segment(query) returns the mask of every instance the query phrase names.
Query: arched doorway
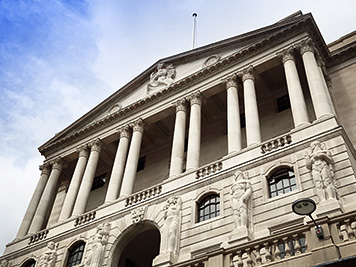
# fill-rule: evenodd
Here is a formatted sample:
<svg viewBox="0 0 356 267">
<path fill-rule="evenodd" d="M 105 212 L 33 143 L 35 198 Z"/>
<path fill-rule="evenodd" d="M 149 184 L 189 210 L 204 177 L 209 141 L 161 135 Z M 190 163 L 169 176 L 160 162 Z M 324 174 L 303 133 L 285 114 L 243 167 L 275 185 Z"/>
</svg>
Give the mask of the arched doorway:
<svg viewBox="0 0 356 267">
<path fill-rule="evenodd" d="M 109 265 L 112 267 L 152 267 L 152 262 L 155 257 L 159 254 L 160 244 L 160 232 L 157 227 L 150 222 L 146 222 L 142 223 L 136 224 L 130 227 L 123 232 L 116 242 L 117 244 L 113 252 L 112 263 Z"/>
</svg>

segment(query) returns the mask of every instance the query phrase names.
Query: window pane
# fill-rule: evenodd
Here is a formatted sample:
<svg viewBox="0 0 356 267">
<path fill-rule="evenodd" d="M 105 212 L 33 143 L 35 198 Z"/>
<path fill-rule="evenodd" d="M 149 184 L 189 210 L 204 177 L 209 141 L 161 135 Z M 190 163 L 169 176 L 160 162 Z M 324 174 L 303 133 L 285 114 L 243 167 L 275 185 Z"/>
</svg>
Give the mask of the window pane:
<svg viewBox="0 0 356 267">
<path fill-rule="evenodd" d="M 220 204 L 219 200 L 219 196 L 214 194 L 215 195 L 210 195 L 204 198 L 198 205 L 198 215 L 199 213 L 198 222 L 199 222 L 215 217 L 219 215 Z"/>
</svg>

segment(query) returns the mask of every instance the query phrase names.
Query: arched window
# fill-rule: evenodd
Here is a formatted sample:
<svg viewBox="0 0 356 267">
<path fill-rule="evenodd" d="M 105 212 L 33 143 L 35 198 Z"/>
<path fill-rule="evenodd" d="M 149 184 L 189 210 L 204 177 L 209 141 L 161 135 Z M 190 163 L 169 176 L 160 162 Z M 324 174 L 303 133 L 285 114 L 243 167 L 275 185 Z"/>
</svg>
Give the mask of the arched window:
<svg viewBox="0 0 356 267">
<path fill-rule="evenodd" d="M 69 253 L 66 267 L 69 267 L 74 266 L 80 264 L 83 257 L 84 252 L 85 244 L 84 242 L 79 242 L 81 243 L 78 243 L 73 247 L 69 250 Z"/>
<path fill-rule="evenodd" d="M 210 194 L 201 200 L 198 204 L 198 216 L 197 221 L 200 222 L 216 217 L 220 215 L 220 199 L 218 194 Z"/>
<path fill-rule="evenodd" d="M 294 172 L 291 168 L 283 168 L 276 171 L 269 177 L 268 182 L 269 187 L 270 197 L 273 197 L 281 195 L 287 193 L 296 189 L 297 188 L 296 183 Z"/>
<path fill-rule="evenodd" d="M 32 259 L 26 262 L 26 263 L 21 266 L 23 267 L 35 267 L 36 263 L 36 261 Z"/>
</svg>

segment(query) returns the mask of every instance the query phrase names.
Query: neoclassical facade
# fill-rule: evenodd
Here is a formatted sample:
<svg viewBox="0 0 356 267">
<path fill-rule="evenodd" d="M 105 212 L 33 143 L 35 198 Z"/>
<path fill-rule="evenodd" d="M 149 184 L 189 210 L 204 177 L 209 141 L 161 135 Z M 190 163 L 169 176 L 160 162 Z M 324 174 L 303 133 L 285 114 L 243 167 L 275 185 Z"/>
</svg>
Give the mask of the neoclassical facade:
<svg viewBox="0 0 356 267">
<path fill-rule="evenodd" d="M 356 114 L 356 34 L 352 33 L 326 46 L 311 14 L 296 13 L 269 26 L 203 47 L 160 60 L 86 114 L 70 125 L 39 148 L 40 153 L 45 156 L 38 183 L 16 237 L 8 244 L 0 261 L 2 267 L 40 267 L 103 266 L 112 267 L 181 266 L 215 267 L 274 266 L 313 266 L 323 264 L 334 266 L 356 266 L 356 192 L 355 161 L 356 128 L 353 114 Z M 293 213 L 291 203 L 302 198 L 312 199 L 317 205 L 312 217 L 323 230 L 323 237 L 318 238 L 311 218 Z"/>
</svg>

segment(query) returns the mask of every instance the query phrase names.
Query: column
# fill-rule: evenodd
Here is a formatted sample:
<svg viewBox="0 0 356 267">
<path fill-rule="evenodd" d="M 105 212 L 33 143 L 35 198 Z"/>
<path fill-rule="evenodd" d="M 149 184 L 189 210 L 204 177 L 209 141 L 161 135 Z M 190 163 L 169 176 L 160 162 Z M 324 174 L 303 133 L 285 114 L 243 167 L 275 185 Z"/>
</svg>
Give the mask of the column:
<svg viewBox="0 0 356 267">
<path fill-rule="evenodd" d="M 235 74 L 226 78 L 224 81 L 226 83 L 227 97 L 227 120 L 228 142 L 228 153 L 238 152 L 242 149 L 241 140 L 241 136 L 240 113 L 239 107 L 238 90 L 238 85 L 236 80 L 237 76 Z"/>
<path fill-rule="evenodd" d="M 35 233 L 41 230 L 43 226 L 45 219 L 54 198 L 55 193 L 58 182 L 64 163 L 64 162 L 59 156 L 52 164 L 52 170 L 45 188 L 38 206 L 30 228 L 28 233 Z"/>
<path fill-rule="evenodd" d="M 243 69 L 242 77 L 244 92 L 245 117 L 246 121 L 246 132 L 247 146 L 261 143 L 261 136 L 259 119 L 257 103 L 255 88 L 255 74 L 252 66 L 251 66 L 244 70 Z"/>
<path fill-rule="evenodd" d="M 87 165 L 84 172 L 83 178 L 81 183 L 76 201 L 74 206 L 73 213 L 74 216 L 82 215 L 85 211 L 85 210 L 95 175 L 99 158 L 103 143 L 99 138 L 93 142 L 89 144 L 90 148 L 90 153 Z"/>
<path fill-rule="evenodd" d="M 128 155 L 125 169 L 120 194 L 120 198 L 126 197 L 132 194 L 134 183 L 136 176 L 137 166 L 139 158 L 141 144 L 145 125 L 144 120 L 140 119 L 129 125 L 132 127 L 133 131 L 130 147 Z"/>
<path fill-rule="evenodd" d="M 324 74 L 323 70 L 325 63 L 320 59 L 322 58 L 318 57 L 317 62 L 318 67 L 321 77 L 323 77 L 323 82 L 326 94 L 329 104 L 331 108 L 332 114 L 336 115 L 335 109 L 333 103 L 330 93 L 329 85 L 331 84 L 331 80 L 327 77 L 324 76 Z"/>
<path fill-rule="evenodd" d="M 106 196 L 105 202 L 108 202 L 116 200 L 118 198 L 121 187 L 125 166 L 127 155 L 131 134 L 129 125 L 119 129 L 120 138 L 115 158 L 111 176 L 110 179 Z"/>
<path fill-rule="evenodd" d="M 186 119 L 187 107 L 186 103 L 186 99 L 182 99 L 175 103 L 176 111 L 176 118 L 175 122 L 173 139 L 171 160 L 169 177 L 181 174 L 183 172 L 184 154 L 185 137 Z"/>
<path fill-rule="evenodd" d="M 292 114 L 295 127 L 309 122 L 309 118 L 308 116 L 306 104 L 297 70 L 295 62 L 295 58 L 293 52 L 293 48 L 289 48 L 281 53 L 282 60 L 284 67 L 287 84 L 288 92 L 291 105 Z"/>
<path fill-rule="evenodd" d="M 203 101 L 203 97 L 199 91 L 189 96 L 187 99 L 190 103 L 191 108 L 190 112 L 189 131 L 188 140 L 187 163 L 187 170 L 195 169 L 199 167 L 200 157 L 201 135 L 201 106 Z"/>
<path fill-rule="evenodd" d="M 75 202 L 83 176 L 88 159 L 89 154 L 87 145 L 85 145 L 79 148 L 78 149 L 79 155 L 77 163 L 67 192 L 62 209 L 60 214 L 59 221 L 63 221 L 70 217 L 72 214 L 73 209 Z"/>
<path fill-rule="evenodd" d="M 50 165 L 47 163 L 40 166 L 41 173 L 40 178 L 34 193 L 27 209 L 25 215 L 18 232 L 17 234 L 17 238 L 21 238 L 27 234 L 39 203 L 46 185 L 50 172 Z"/>
<path fill-rule="evenodd" d="M 300 52 L 302 56 L 308 83 L 314 108 L 317 119 L 325 115 L 334 115 L 333 110 L 332 104 L 329 100 L 327 94 L 327 89 L 325 86 L 325 81 L 323 76 L 319 70 L 314 53 L 314 49 L 312 44 L 309 39 L 301 44 L 300 48 Z"/>
</svg>

